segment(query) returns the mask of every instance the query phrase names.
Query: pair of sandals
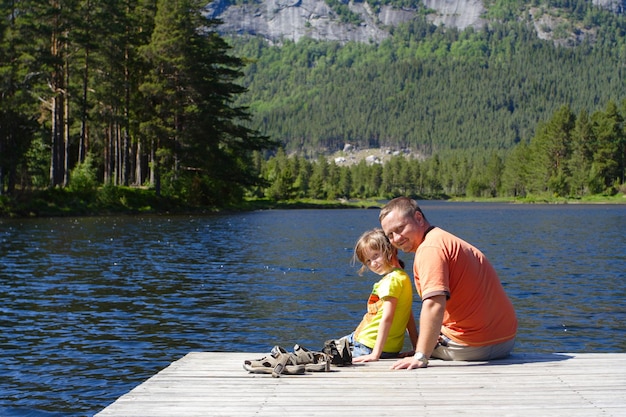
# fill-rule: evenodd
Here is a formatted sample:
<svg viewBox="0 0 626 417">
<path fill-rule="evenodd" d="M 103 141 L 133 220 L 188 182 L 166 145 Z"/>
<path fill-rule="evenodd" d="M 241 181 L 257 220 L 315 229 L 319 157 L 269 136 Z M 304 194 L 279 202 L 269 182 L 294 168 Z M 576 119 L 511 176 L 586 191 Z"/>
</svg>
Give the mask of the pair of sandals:
<svg viewBox="0 0 626 417">
<path fill-rule="evenodd" d="M 306 371 L 313 372 L 329 372 L 332 358 L 327 353 L 312 351 L 300 345 L 295 344 L 293 353 L 288 352 L 283 348 L 279 346 L 274 346 L 269 355 L 257 360 L 245 360 L 243 365 L 244 369 L 251 373 L 272 374 L 273 377 L 279 377 L 283 374 L 290 375 L 303 375 Z"/>
</svg>

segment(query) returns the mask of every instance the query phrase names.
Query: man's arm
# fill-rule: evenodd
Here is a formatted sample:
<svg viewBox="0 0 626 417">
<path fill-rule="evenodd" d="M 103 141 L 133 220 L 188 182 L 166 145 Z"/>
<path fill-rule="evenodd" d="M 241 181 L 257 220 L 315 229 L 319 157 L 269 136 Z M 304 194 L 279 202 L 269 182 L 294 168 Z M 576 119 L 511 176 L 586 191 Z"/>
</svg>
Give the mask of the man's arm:
<svg viewBox="0 0 626 417">
<path fill-rule="evenodd" d="M 421 352 L 428 358 L 432 353 L 437 343 L 441 330 L 446 303 L 446 295 L 439 295 L 423 300 L 420 316 L 419 334 L 417 343 L 416 354 Z M 426 364 L 412 357 L 408 357 L 397 361 L 392 367 L 392 369 L 413 369 L 427 366 Z"/>
</svg>

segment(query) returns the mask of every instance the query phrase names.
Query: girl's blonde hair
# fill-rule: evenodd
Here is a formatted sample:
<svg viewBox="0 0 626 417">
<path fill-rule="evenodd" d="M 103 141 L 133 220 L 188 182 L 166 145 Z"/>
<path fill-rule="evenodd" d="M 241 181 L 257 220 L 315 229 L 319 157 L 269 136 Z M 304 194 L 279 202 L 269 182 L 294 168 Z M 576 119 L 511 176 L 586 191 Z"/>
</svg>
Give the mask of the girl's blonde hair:
<svg viewBox="0 0 626 417">
<path fill-rule="evenodd" d="M 359 261 L 362 265 L 358 272 L 361 276 L 368 268 L 366 264 L 365 253 L 366 250 L 381 252 L 388 264 L 393 264 L 393 260 L 398 256 L 397 248 L 393 247 L 381 228 L 377 228 L 364 232 L 358 240 L 355 246 L 352 262 L 354 266 Z M 404 267 L 403 262 L 399 260 L 400 265 Z"/>
</svg>

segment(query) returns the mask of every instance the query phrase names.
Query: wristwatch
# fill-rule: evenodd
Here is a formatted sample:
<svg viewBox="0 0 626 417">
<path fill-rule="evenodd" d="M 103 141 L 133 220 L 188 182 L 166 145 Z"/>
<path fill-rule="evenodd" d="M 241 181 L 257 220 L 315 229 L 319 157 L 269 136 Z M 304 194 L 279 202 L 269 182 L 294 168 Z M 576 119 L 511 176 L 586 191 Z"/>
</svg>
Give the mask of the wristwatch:
<svg viewBox="0 0 626 417">
<path fill-rule="evenodd" d="M 428 357 L 421 352 L 416 352 L 413 358 L 421 362 L 425 365 L 428 365 L 429 359 L 428 361 Z"/>
</svg>

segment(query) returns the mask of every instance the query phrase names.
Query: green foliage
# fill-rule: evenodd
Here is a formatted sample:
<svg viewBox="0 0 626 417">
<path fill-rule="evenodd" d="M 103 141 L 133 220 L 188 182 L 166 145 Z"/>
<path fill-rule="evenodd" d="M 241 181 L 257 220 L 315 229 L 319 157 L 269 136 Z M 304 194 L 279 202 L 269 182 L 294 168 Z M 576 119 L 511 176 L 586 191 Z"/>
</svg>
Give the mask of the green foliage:
<svg viewBox="0 0 626 417">
<path fill-rule="evenodd" d="M 523 7 L 526 2 L 519 0 L 493 0 L 491 1 L 487 1 L 488 7 L 487 17 L 497 20 L 502 21 L 507 21 L 515 19 L 515 18 L 524 7 Z"/>
<path fill-rule="evenodd" d="M 143 122 L 143 129 L 156 135 L 162 147 L 158 163 L 166 193 L 178 195 L 191 203 L 207 202 L 240 198 L 242 187 L 258 185 L 258 173 L 251 169 L 252 152 L 274 147 L 273 141 L 240 123 L 249 117 L 245 107 L 231 105 L 235 97 L 245 90 L 234 81 L 242 75 L 240 69 L 243 64 L 241 59 L 228 55 L 230 47 L 214 32 L 201 32 L 197 29 L 203 23 L 200 14 L 200 8 L 166 1 L 158 2 L 155 28 L 150 43 L 142 51 L 142 55 L 153 66 L 144 83 L 139 87 L 146 98 L 155 105 L 157 112 Z"/>
<path fill-rule="evenodd" d="M 325 0 L 332 10 L 336 13 L 342 23 L 349 23 L 357 25 L 361 23 L 361 19 L 359 15 L 351 11 L 347 4 L 340 0 Z"/>
<path fill-rule="evenodd" d="M 31 106 L 32 100 L 30 88 L 33 80 L 36 76 L 31 71 L 31 58 L 29 51 L 32 47 L 31 38 L 26 35 L 20 26 L 15 23 L 15 19 L 6 18 L 16 13 L 13 5 L 3 1 L 0 5 L 0 36 L 0 195 L 5 193 L 10 194 L 14 192 L 19 181 L 19 176 L 27 162 L 27 153 L 37 130 L 36 114 Z"/>
<path fill-rule="evenodd" d="M 97 170 L 93 156 L 90 153 L 83 162 L 78 164 L 71 172 L 70 177 L 69 190 L 80 195 L 89 195 L 95 192 L 99 184 L 97 178 Z"/>
<path fill-rule="evenodd" d="M 48 148 L 40 137 L 35 137 L 32 142 L 25 156 L 25 163 L 26 177 L 29 178 L 32 186 L 37 189 L 41 189 L 49 184 L 49 174 L 50 152 Z"/>
<path fill-rule="evenodd" d="M 498 19 L 483 29 L 457 30 L 434 26 L 423 16 L 391 30 L 392 36 L 378 45 L 307 40 L 272 45 L 255 38 L 230 38 L 233 49 L 217 34 L 218 22 L 204 19 L 202 1 L 64 2 L 2 2 L 0 26 L 0 194 L 24 193 L 50 185 L 54 188 L 34 197 L 43 212 L 87 212 L 101 208 L 140 210 L 127 188 L 113 185 L 150 185 L 158 198 L 193 207 L 228 205 L 241 199 L 244 194 L 281 200 L 387 197 L 402 194 L 421 196 L 462 196 L 581 197 L 596 193 L 614 194 L 624 187 L 626 101 L 623 66 L 626 61 L 626 18 L 591 6 L 590 2 L 557 0 L 543 1 L 496 0 L 486 3 L 488 16 Z M 345 145 L 410 149 L 427 159 L 394 158 L 384 166 L 364 162 L 348 167 L 329 162 L 324 155 Z M 594 29 L 594 40 L 568 49 L 539 39 L 526 20 L 531 6 L 534 12 L 567 18 L 552 32 L 560 38 L 583 29 Z M 328 1 L 344 22 L 359 23 L 345 2 Z M 385 4 L 418 9 L 417 3 L 409 0 L 383 0 L 370 3 L 375 9 Z M 264 153 L 280 142 L 285 148 L 266 161 Z M 257 0 L 235 0 L 238 5 Z"/>
<path fill-rule="evenodd" d="M 244 62 L 231 54 L 230 46 L 215 32 L 219 21 L 206 19 L 204 12 L 207 2 L 192 0 L 175 2 L 143 0 L 129 2 L 105 1 L 40 2 L 28 0 L 0 5 L 0 62 L 0 193 L 26 190 L 32 187 L 67 187 L 73 195 L 92 192 L 99 185 L 151 185 L 159 195 L 162 187 L 172 196 L 210 202 L 241 199 L 243 188 L 259 184 L 258 172 L 250 168 L 253 151 L 274 149 L 274 141 L 245 125 L 250 116 L 246 107 L 234 104 L 235 98 L 246 90 L 238 83 Z"/>
<path fill-rule="evenodd" d="M 183 202 L 171 197 L 162 197 L 157 195 L 154 190 L 137 188 L 124 187 L 107 185 L 99 189 L 90 210 L 99 213 L 105 212 L 136 213 L 143 213 L 188 211 L 189 207 Z"/>
<path fill-rule="evenodd" d="M 249 91 L 238 98 L 238 103 L 249 106 L 253 115 L 250 125 L 282 142 L 288 152 L 309 153 L 340 150 L 347 142 L 363 147 L 387 146 L 399 149 L 408 148 L 429 155 L 451 149 L 492 150 L 509 149 L 534 135 L 537 123 L 566 103 L 575 114 L 585 108 L 592 112 L 598 109 L 600 98 L 617 100 L 626 95 L 622 71 L 626 48 L 626 18 L 594 9 L 600 22 L 595 44 L 585 43 L 568 49 L 537 38 L 534 28 L 526 22 L 528 4 L 518 1 L 503 2 L 492 6 L 501 9 L 504 15 L 514 14 L 516 18 L 492 23 L 486 28 L 460 31 L 435 27 L 421 17 L 392 30 L 393 36 L 377 45 L 315 41 L 310 39 L 273 46 L 254 38 L 229 38 L 237 53 L 255 60 L 245 71 L 244 84 Z"/>
<path fill-rule="evenodd" d="M 571 135 L 575 125 L 575 116 L 567 106 L 562 106 L 547 123 L 539 123 L 537 133 L 531 143 L 531 154 L 534 159 L 532 163 L 533 168 L 530 186 L 532 190 L 540 192 L 550 191 L 561 197 L 566 191 L 563 182 L 565 176 L 569 176 L 566 162 L 571 156 Z"/>
<path fill-rule="evenodd" d="M 268 184 L 263 194 L 273 201 L 287 201 L 296 198 L 327 199 L 350 199 L 391 198 L 401 195 L 420 196 L 428 198 L 440 198 L 444 196 L 485 198 L 508 197 L 529 199 L 580 198 L 599 193 L 612 195 L 624 189 L 626 169 L 623 152 L 626 148 L 626 132 L 623 113 L 610 101 L 605 111 L 594 112 L 590 118 L 584 110 L 576 117 L 567 106 L 562 106 L 547 120 L 541 122 L 529 144 L 521 143 L 508 152 L 490 152 L 446 151 L 421 161 L 400 155 L 394 156 L 383 165 L 364 160 L 352 165 L 338 165 L 322 156 L 313 161 L 296 156 L 288 158 L 283 150 L 262 163 L 261 171 Z M 603 135 L 607 136 L 602 142 L 596 139 Z M 621 107 L 626 111 L 626 99 Z"/>
</svg>

